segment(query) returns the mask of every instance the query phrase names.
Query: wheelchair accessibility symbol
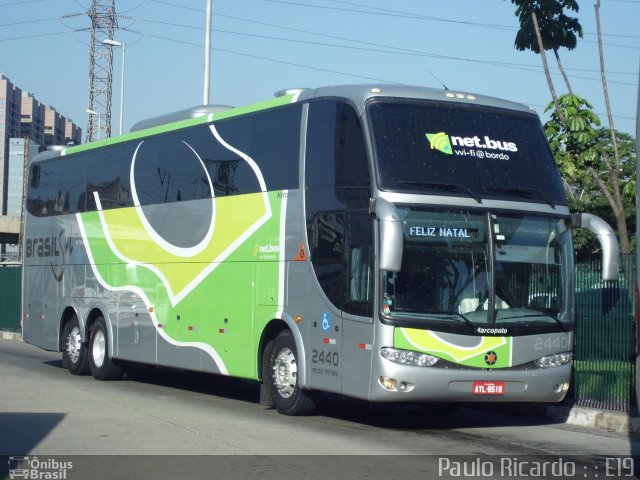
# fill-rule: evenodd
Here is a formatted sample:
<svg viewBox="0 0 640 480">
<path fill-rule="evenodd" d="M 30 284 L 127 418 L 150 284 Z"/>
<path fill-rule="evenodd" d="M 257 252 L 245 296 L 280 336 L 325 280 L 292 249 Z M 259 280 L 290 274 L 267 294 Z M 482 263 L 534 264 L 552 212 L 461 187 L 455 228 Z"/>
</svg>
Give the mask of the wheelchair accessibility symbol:
<svg viewBox="0 0 640 480">
<path fill-rule="evenodd" d="M 331 326 L 331 320 L 330 313 L 326 312 L 323 312 L 322 321 L 322 329 L 325 331 L 330 330 Z"/>
</svg>

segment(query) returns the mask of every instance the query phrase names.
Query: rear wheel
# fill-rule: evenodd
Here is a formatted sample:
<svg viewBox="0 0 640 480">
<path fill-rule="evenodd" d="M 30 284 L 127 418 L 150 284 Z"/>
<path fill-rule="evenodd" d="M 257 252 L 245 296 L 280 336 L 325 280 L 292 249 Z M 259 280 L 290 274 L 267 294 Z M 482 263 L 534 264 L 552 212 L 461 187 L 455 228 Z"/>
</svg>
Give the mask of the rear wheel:
<svg viewBox="0 0 640 480">
<path fill-rule="evenodd" d="M 287 329 L 278 334 L 274 341 L 269 356 L 269 381 L 274 405 L 279 413 L 287 415 L 306 415 L 312 413 L 316 407 L 314 395 L 301 389 L 298 384 L 298 358 L 296 346 L 292 333 Z"/>
<path fill-rule="evenodd" d="M 83 341 L 77 316 L 74 315 L 64 326 L 62 335 L 63 345 L 63 349 L 62 366 L 68 369 L 71 374 L 76 375 L 85 375 L 89 373 L 89 367 L 87 347 Z"/>
<path fill-rule="evenodd" d="M 115 380 L 122 377 L 123 371 L 121 367 L 115 363 L 113 359 L 110 357 L 108 335 L 105 321 L 103 317 L 98 317 L 91 327 L 91 333 L 89 343 L 89 366 L 93 377 L 99 380 Z"/>
</svg>

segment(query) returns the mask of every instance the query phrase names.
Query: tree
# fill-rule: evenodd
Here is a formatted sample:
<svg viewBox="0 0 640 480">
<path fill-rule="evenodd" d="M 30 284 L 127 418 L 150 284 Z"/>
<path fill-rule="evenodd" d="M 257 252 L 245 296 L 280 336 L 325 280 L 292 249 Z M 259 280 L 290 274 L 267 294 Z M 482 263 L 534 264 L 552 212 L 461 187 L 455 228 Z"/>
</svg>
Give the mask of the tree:
<svg viewBox="0 0 640 480">
<path fill-rule="evenodd" d="M 511 0 L 517 8 L 515 13 L 519 20 L 520 26 L 515 39 L 515 48 L 521 51 L 530 50 L 541 55 L 544 70 L 555 107 L 561 121 L 564 121 L 557 100 L 557 94 L 550 73 L 546 57 L 545 50 L 553 50 L 555 57 L 569 93 L 573 93 L 568 78 L 560 60 L 559 48 L 575 49 L 577 45 L 577 35 L 582 39 L 583 34 L 582 27 L 576 18 L 565 15 L 565 9 L 578 12 L 579 8 L 577 0 Z"/>
<path fill-rule="evenodd" d="M 571 207 L 582 209 L 589 201 L 589 191 L 597 191 L 597 200 L 589 205 L 594 207 L 604 199 L 610 208 L 616 223 L 622 253 L 629 253 L 631 248 L 627 226 L 628 200 L 635 195 L 635 175 L 626 172 L 626 167 L 636 156 L 620 150 L 618 144 L 622 134 L 615 130 L 606 81 L 600 21 L 600 0 L 595 0 L 595 10 L 601 76 L 609 129 L 600 129 L 600 121 L 588 101 L 573 94 L 569 81 L 560 61 L 558 50 L 562 47 L 572 50 L 577 44 L 577 36 L 582 37 L 582 28 L 577 20 L 564 14 L 565 9 L 577 12 L 579 8 L 576 0 L 510 0 L 517 6 L 516 13 L 520 22 L 520 28 L 516 36 L 515 47 L 519 50 L 530 50 L 541 55 L 552 98 L 552 102 L 545 111 L 554 110 L 549 121 L 545 126 L 548 138 L 564 179 Z M 544 52 L 549 49 L 553 50 L 569 93 L 558 98 L 552 81 Z"/>
<path fill-rule="evenodd" d="M 600 198 L 604 198 L 614 217 L 620 241 L 620 249 L 622 253 L 630 253 L 630 245 L 627 224 L 627 218 L 635 196 L 635 179 L 634 175 L 636 156 L 634 140 L 630 135 L 600 127 L 600 121 L 589 102 L 575 95 L 565 94 L 559 98 L 557 102 L 565 122 L 561 121 L 553 103 L 549 104 L 545 111 L 551 111 L 551 118 L 545 125 L 545 130 L 550 146 L 563 177 L 569 181 L 568 193 L 574 207 L 581 205 L 585 206 L 597 204 Z"/>
</svg>

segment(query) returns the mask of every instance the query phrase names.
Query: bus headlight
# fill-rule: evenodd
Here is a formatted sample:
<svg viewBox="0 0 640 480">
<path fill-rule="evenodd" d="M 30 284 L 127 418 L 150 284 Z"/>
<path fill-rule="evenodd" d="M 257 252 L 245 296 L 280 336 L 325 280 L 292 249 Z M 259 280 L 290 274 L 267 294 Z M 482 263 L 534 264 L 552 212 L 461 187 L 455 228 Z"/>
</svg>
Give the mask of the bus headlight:
<svg viewBox="0 0 640 480">
<path fill-rule="evenodd" d="M 534 361 L 535 365 L 540 368 L 554 368 L 562 366 L 567 364 L 571 362 L 573 358 L 572 352 L 564 352 L 562 353 L 554 354 L 542 357 Z"/>
<path fill-rule="evenodd" d="M 418 352 L 399 349 L 388 347 L 382 347 L 380 353 L 382 357 L 393 362 L 406 365 L 430 367 L 437 363 L 438 358 L 428 354 Z"/>
</svg>

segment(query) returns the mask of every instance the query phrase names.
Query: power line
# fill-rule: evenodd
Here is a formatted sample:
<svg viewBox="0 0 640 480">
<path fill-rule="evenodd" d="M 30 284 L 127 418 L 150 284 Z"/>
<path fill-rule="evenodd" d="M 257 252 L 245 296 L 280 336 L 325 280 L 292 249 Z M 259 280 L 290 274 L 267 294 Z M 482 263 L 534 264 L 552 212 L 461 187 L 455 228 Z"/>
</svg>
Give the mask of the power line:
<svg viewBox="0 0 640 480">
<path fill-rule="evenodd" d="M 276 59 L 250 54 L 214 47 L 212 50 L 266 61 L 281 64 L 319 71 L 347 76 L 357 78 L 392 84 L 400 85 L 403 83 L 368 76 L 356 74 L 307 65 Z M 202 44 L 200 44 L 173 39 L 167 37 L 151 34 L 147 36 L 201 48 Z"/>
<path fill-rule="evenodd" d="M 369 48 L 317 42 L 291 38 L 275 37 L 274 36 L 253 34 L 218 29 L 214 29 L 215 32 L 226 34 L 288 42 L 299 44 L 306 44 L 336 48 L 341 48 L 399 55 L 405 55 L 468 62 L 514 69 L 539 72 L 539 65 L 523 64 L 451 56 L 421 51 L 404 49 L 392 46 L 362 42 L 368 44 L 388 49 L 382 50 L 378 48 Z M 193 29 L 202 30 L 202 27 L 139 18 L 143 22 Z M 338 37 L 297 29 L 293 29 L 295 31 L 345 40 L 355 42 L 359 41 L 343 37 Z M 569 71 L 580 71 L 596 73 L 600 70 L 588 69 L 576 69 L 568 68 Z M 636 75 L 636 72 L 624 72 L 610 71 L 606 73 L 613 74 Z M 572 78 L 584 79 L 594 81 L 601 81 L 595 78 L 571 75 Z M 610 83 L 618 83 L 624 85 L 634 86 L 635 84 L 611 80 Z M 262 22 L 257 22 L 265 25 L 276 26 Z M 240 20 L 245 20 L 239 17 L 231 17 Z M 288 29 L 288 27 L 281 27 Z"/>
<path fill-rule="evenodd" d="M 382 11 L 378 12 L 367 10 L 359 10 L 353 9 L 332 7 L 323 5 L 318 5 L 282 0 L 260 0 L 264 2 L 277 3 L 301 7 L 322 9 L 381 16 L 390 16 L 420 20 L 433 21 L 466 25 L 501 30 L 517 31 L 520 27 L 456 20 L 446 18 L 426 16 L 418 14 L 370 6 L 356 3 L 333 0 L 337 2 Z M 640 38 L 640 35 L 603 34 L 603 36 L 607 36 L 629 38 Z M 587 35 L 597 35 L 596 33 L 584 32 Z"/>
<path fill-rule="evenodd" d="M 271 27 L 290 30 L 302 33 L 365 44 L 392 50 L 382 50 L 378 48 L 367 48 L 307 41 L 303 40 L 245 33 L 216 29 L 215 31 L 225 34 L 246 36 L 256 38 L 261 38 L 289 42 L 300 43 L 337 48 L 353 49 L 381 53 L 418 56 L 476 63 L 514 69 L 539 72 L 539 67 L 535 65 L 503 62 L 450 56 L 392 46 L 370 42 L 366 42 L 345 37 L 323 34 L 316 32 L 251 20 L 240 17 L 218 14 L 219 16 L 241 21 L 264 25 Z M 202 30 L 202 27 L 145 19 L 138 19 L 146 22 L 192 29 Z M 635 72 L 628 72 L 608 71 L 609 74 L 631 75 L 635 76 Z M 590 69 L 567 68 L 566 70 L 571 71 L 597 72 L 596 70 Z M 572 75 L 572 78 L 584 79 L 594 81 L 600 81 L 597 79 Z M 183 6 L 157 0 L 151 0 L 159 3 L 179 7 Z M 40 19 L 16 23 L 38 22 L 53 19 Z M 22 39 L 27 37 L 16 37 L 2 40 L 13 40 Z M 625 85 L 634 85 L 630 83 L 611 81 L 613 83 L 619 83 Z M 353 2 L 341 2 L 337 0 L 332 0 L 341 3 L 353 4 Z M 139 7 L 145 1 L 143 0 L 135 8 Z M 196 9 L 185 7 L 190 10 L 199 11 Z M 555 71 L 558 67 L 552 67 Z M 378 9 L 385 11 L 389 9 Z"/>
<path fill-rule="evenodd" d="M 370 51 L 382 53 L 411 55 L 451 60 L 471 62 L 541 73 L 539 67 L 534 65 L 520 64 L 457 57 L 453 57 L 369 42 L 343 37 L 336 36 L 257 21 L 228 15 L 218 14 L 219 16 L 241 21 L 294 31 L 300 33 L 314 35 L 383 48 L 392 50 L 384 50 L 373 48 L 367 48 L 344 45 L 306 41 L 298 39 L 251 34 L 216 29 L 219 33 L 245 36 L 291 42 L 312 44 L 337 48 L 345 48 Z M 234 55 L 275 63 L 350 77 L 391 84 L 401 84 L 394 81 L 385 79 L 298 63 L 220 48 L 213 48 L 213 50 Z M 202 27 L 143 19 L 138 19 L 147 22 L 201 30 Z M 3 39 L 1 41 L 5 41 L 56 35 L 70 32 L 55 32 Z M 200 44 L 178 40 L 158 35 L 147 35 L 151 37 L 201 48 Z M 152 2 L 159 3 L 194 11 L 201 12 L 201 10 L 158 0 L 151 0 Z M 56 19 L 38 19 L 27 22 L 37 22 Z M 571 76 L 575 78 L 579 78 L 591 80 L 598 80 L 593 78 Z M 579 71 L 594 71 L 585 69 L 568 69 Z M 615 116 L 621 119 L 629 120 L 629 117 Z M 609 73 L 628 74 L 628 72 L 607 72 Z M 620 82 L 614 82 L 626 85 L 633 85 Z"/>
<path fill-rule="evenodd" d="M 15 37 L 0 39 L 0 42 L 8 41 L 21 40 L 51 36 L 70 33 L 69 31 L 64 31 L 62 32 L 57 32 L 38 34 L 31 34 L 33 35 Z"/>
<path fill-rule="evenodd" d="M 375 12 L 368 10 L 360 10 L 301 3 L 282 0 L 261 0 L 264 2 L 278 3 L 302 7 L 359 13 L 384 16 L 392 16 L 404 18 L 451 23 L 503 30 L 516 31 L 517 27 L 507 25 L 503 25 L 447 19 L 449 18 L 434 17 L 396 10 L 388 9 L 355 3 L 336 0 L 330 0 L 339 3 L 352 5 L 380 11 L 381 12 Z M 160 0 L 151 0 L 152 2 L 202 13 L 201 9 L 186 6 Z M 636 38 L 640 38 L 640 36 L 634 35 L 611 35 L 618 36 Z"/>
<path fill-rule="evenodd" d="M 414 15 L 415 18 L 419 18 L 427 20 L 440 21 L 464 24 L 481 27 L 515 31 L 516 27 L 472 22 L 457 21 L 435 17 L 417 16 Z M 197 8 L 189 7 L 162 0 L 149 0 L 152 2 L 201 13 L 204 11 Z M 327 7 L 287 2 L 280 0 L 261 0 L 266 2 L 283 3 L 288 3 L 300 6 L 305 6 L 330 9 L 333 7 Z M 640 47 L 628 46 L 630 45 L 613 44 L 604 42 L 603 45 L 610 46 L 640 50 Z M 253 21 L 253 23 L 268 25 L 268 23 Z M 586 43 L 598 43 L 594 41 L 581 40 Z M 298 30 L 296 29 L 280 26 L 275 26 L 279 28 L 287 28 L 293 30 Z M 220 14 L 216 12 L 216 16 L 221 17 L 219 16 L 225 17 L 226 15 Z M 376 12 L 369 12 L 363 11 L 363 13 L 367 13 L 376 14 Z M 369 8 L 377 8 L 381 10 L 388 10 L 375 7 L 366 7 Z M 410 15 L 402 15 L 406 17 Z M 235 18 L 230 16 L 226 17 Z M 381 13 L 380 15 L 385 15 Z"/>
<path fill-rule="evenodd" d="M 12 2 L 0 4 L 0 7 L 15 5 L 21 5 L 29 3 L 36 3 L 45 1 L 47 0 L 24 0 L 20 1 Z"/>
<path fill-rule="evenodd" d="M 52 18 L 39 19 L 22 21 L 14 22 L 10 23 L 0 24 L 0 27 L 13 26 L 25 24 L 35 23 L 49 21 L 53 20 L 57 20 L 60 18 L 54 17 L 50 17 Z"/>
<path fill-rule="evenodd" d="M 357 78 L 397 85 L 402 85 L 402 83 L 389 80 L 349 73 L 307 65 L 276 59 L 224 49 L 214 47 L 212 50 L 250 58 L 262 60 L 270 62 L 319 71 Z M 150 37 L 201 48 L 201 44 L 174 39 L 168 37 L 151 34 Z M 614 115 L 615 118 L 627 120 L 633 120 L 634 118 L 624 116 Z M 546 106 L 527 103 L 527 104 L 542 108 L 546 108 Z M 596 112 L 597 115 L 602 116 L 604 115 Z"/>
</svg>

